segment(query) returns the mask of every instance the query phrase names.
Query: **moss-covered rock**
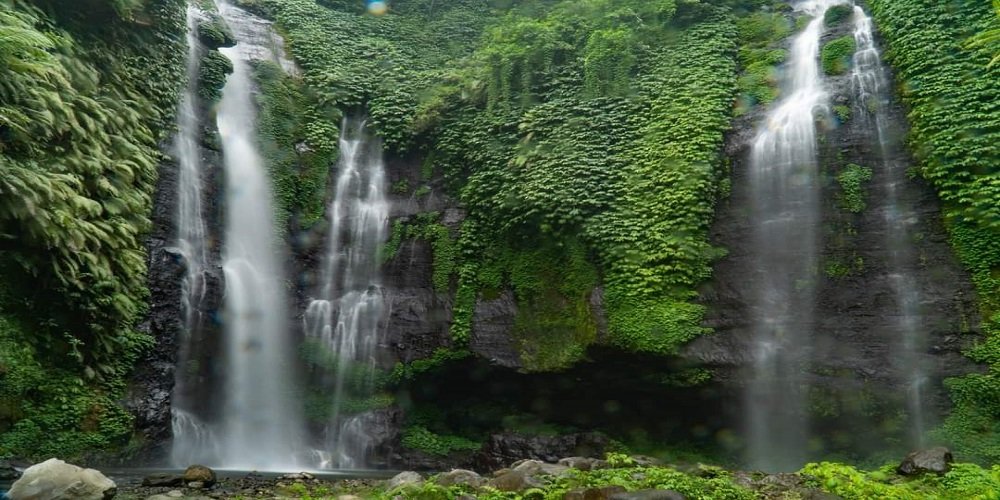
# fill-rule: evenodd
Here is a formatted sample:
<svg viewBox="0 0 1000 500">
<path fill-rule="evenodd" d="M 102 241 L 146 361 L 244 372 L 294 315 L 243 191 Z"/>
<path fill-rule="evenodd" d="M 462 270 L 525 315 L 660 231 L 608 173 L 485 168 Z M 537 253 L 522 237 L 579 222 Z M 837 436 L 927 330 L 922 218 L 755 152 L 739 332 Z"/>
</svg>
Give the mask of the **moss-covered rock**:
<svg viewBox="0 0 1000 500">
<path fill-rule="evenodd" d="M 825 44 L 822 49 L 821 56 L 821 64 L 825 73 L 829 75 L 840 75 L 845 73 L 850 67 L 851 63 L 851 59 L 856 49 L 856 43 L 852 35 L 847 35 L 831 41 Z"/>
</svg>

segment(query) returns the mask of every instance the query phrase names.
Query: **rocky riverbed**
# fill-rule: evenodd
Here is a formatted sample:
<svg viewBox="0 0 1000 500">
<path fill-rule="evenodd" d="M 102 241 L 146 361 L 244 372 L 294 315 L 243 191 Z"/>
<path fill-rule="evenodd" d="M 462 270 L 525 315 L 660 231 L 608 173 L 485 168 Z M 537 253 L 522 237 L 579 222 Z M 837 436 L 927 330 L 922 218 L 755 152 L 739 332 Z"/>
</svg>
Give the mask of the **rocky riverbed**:
<svg viewBox="0 0 1000 500">
<path fill-rule="evenodd" d="M 99 500 L 124 499 L 151 500 L 285 498 L 351 500 L 368 499 L 391 500 L 582 500 L 783 499 L 920 498 L 965 499 L 1000 490 L 1000 468 L 986 469 L 970 464 L 953 464 L 950 451 L 942 447 L 913 452 L 900 463 L 866 473 L 844 464 L 810 464 L 797 473 L 766 474 L 758 472 L 732 471 L 701 464 L 682 466 L 665 465 L 650 457 L 610 453 L 601 458 L 567 456 L 552 463 L 535 460 L 519 460 L 486 473 L 460 469 L 429 475 L 406 470 L 387 479 L 337 477 L 306 472 L 277 474 L 219 472 L 196 464 L 183 471 L 121 474 L 111 471 L 106 474 L 53 459 L 23 469 L 19 466 L 0 462 L 2 477 L 21 475 L 7 493 L 9 500 Z"/>
</svg>

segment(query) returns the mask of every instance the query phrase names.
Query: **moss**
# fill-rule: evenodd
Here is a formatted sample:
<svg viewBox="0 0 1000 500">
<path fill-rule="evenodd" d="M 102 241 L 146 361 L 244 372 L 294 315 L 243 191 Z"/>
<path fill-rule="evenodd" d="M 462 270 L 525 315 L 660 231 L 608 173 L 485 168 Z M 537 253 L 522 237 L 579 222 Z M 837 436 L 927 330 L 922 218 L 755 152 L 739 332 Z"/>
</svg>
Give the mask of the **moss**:
<svg viewBox="0 0 1000 500">
<path fill-rule="evenodd" d="M 456 451 L 474 451 L 480 448 L 481 444 L 459 436 L 435 434 L 423 426 L 414 425 L 403 429 L 401 444 L 406 448 L 421 451 L 431 455 L 446 456 Z"/>
<path fill-rule="evenodd" d="M 825 73 L 829 75 L 840 75 L 846 73 L 850 66 L 852 57 L 856 49 L 856 43 L 852 35 L 847 35 L 828 42 L 822 47 L 821 56 L 821 64 Z"/>
<path fill-rule="evenodd" d="M 851 213 L 859 213 L 865 210 L 866 206 L 867 191 L 865 187 L 866 183 L 872 179 L 873 173 L 871 169 L 854 164 L 849 164 L 839 172 L 836 178 L 841 188 L 840 197 L 841 208 Z"/>
<path fill-rule="evenodd" d="M 225 84 L 227 75 L 233 72 L 233 66 L 231 61 L 225 56 L 217 51 L 208 51 L 200 63 L 198 81 L 199 96 L 203 99 L 209 102 L 213 102 L 218 101 L 221 97 L 221 91 Z"/>
<path fill-rule="evenodd" d="M 211 13 L 208 18 L 199 22 L 197 28 L 197 34 L 199 39 L 209 50 L 213 50 L 224 47 L 232 47 L 237 43 L 230 30 L 223 19 L 217 13 Z"/>
<path fill-rule="evenodd" d="M 841 123 L 849 121 L 852 115 L 851 107 L 844 105 L 836 105 L 832 107 L 835 114 L 838 118 Z"/>
<path fill-rule="evenodd" d="M 824 16 L 824 24 L 828 27 L 834 27 L 846 21 L 853 16 L 853 7 L 849 5 L 834 5 L 827 10 Z"/>
</svg>

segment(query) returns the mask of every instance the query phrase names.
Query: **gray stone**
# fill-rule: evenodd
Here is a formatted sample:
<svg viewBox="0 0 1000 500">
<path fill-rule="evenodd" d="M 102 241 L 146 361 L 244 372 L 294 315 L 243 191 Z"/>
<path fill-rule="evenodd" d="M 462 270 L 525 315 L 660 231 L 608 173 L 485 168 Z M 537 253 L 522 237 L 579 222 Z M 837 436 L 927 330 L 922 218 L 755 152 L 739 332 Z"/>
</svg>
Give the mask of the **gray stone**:
<svg viewBox="0 0 1000 500">
<path fill-rule="evenodd" d="M 459 469 L 454 469 L 450 471 L 439 475 L 436 477 L 436 483 L 442 486 L 465 485 L 478 488 L 484 484 L 485 480 L 477 473 L 469 470 Z"/>
<path fill-rule="evenodd" d="M 423 477 L 418 473 L 411 471 L 405 471 L 398 474 L 389 480 L 387 484 L 390 491 L 403 486 L 420 486 L 424 481 Z"/>
<path fill-rule="evenodd" d="M 183 476 L 181 475 L 165 473 L 154 473 L 143 478 L 142 483 L 143 486 L 152 487 L 165 487 L 178 486 L 183 484 L 184 480 Z"/>
<path fill-rule="evenodd" d="M 197 489 L 201 489 L 206 487 L 205 483 L 202 481 L 194 481 L 187 483 L 187 488 Z"/>
<path fill-rule="evenodd" d="M 201 487 L 209 487 L 215 484 L 217 479 L 216 474 L 211 468 L 201 465 L 192 465 L 187 468 L 183 474 L 183 478 L 186 483 L 198 482 L 203 483 Z"/>
<path fill-rule="evenodd" d="M 928 449 L 916 451 L 909 454 L 900 464 L 897 468 L 897 472 L 902 475 L 917 475 L 925 473 L 931 473 L 942 474 L 947 473 L 950 469 L 950 465 L 953 461 L 953 456 L 949 449 L 944 447 L 936 447 Z"/>
<path fill-rule="evenodd" d="M 568 457 L 559 460 L 557 464 L 576 469 L 586 471 L 590 471 L 595 460 L 594 458 L 580 457 Z"/>
<path fill-rule="evenodd" d="M 117 492 L 117 485 L 97 470 L 85 469 L 53 458 L 27 468 L 20 479 L 13 484 L 7 495 L 12 500 L 61 500 L 65 499 L 82 500 L 110 500 Z"/>
<path fill-rule="evenodd" d="M 0 460 L 0 481 L 11 481 L 15 480 L 20 477 L 21 473 L 10 461 L 4 460 Z"/>
<path fill-rule="evenodd" d="M 668 490 L 662 490 L 650 489 L 648 490 L 641 490 L 633 492 L 619 493 L 612 495 L 609 500 L 686 500 L 686 497 L 676 491 Z"/>
<path fill-rule="evenodd" d="M 495 478 L 489 482 L 490 486 L 501 491 L 512 492 L 520 492 L 532 488 L 542 487 L 545 483 L 533 475 L 523 470 L 513 470 Z"/>
<path fill-rule="evenodd" d="M 168 492 L 167 491 L 166 496 L 169 497 L 176 498 L 180 498 L 184 496 L 183 492 L 179 490 L 172 490 Z"/>
</svg>

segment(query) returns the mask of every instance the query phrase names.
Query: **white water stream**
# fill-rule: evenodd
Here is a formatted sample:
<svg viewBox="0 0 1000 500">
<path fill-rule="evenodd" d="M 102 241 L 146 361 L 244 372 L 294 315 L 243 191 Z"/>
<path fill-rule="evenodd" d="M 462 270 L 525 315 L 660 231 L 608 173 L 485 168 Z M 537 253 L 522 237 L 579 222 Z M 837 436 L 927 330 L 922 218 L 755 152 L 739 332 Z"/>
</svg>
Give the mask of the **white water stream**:
<svg viewBox="0 0 1000 500">
<path fill-rule="evenodd" d="M 816 119 L 829 113 L 826 92 L 819 65 L 820 40 L 824 27 L 824 13 L 833 5 L 846 3 L 842 0 L 809 0 L 795 5 L 795 9 L 812 17 L 805 29 L 793 39 L 782 93 L 785 97 L 775 104 L 760 127 L 751 148 L 749 184 L 751 190 L 752 252 L 757 268 L 746 284 L 754 289 L 751 298 L 753 325 L 752 364 L 744 394 L 748 466 L 769 471 L 797 470 L 805 460 L 808 431 L 804 374 L 811 356 L 817 258 L 819 211 L 819 194 Z"/>
<path fill-rule="evenodd" d="M 217 112 L 217 122 L 225 162 L 225 230 L 223 250 L 223 266 L 225 277 L 225 377 L 222 412 L 219 418 L 220 464 L 226 468 L 289 470 L 297 467 L 296 454 L 303 449 L 303 424 L 292 381 L 296 355 L 291 343 L 288 321 L 282 252 L 274 226 L 273 196 L 266 167 L 256 148 L 256 117 L 249 61 L 253 55 L 245 52 L 239 24 L 244 17 L 233 14 L 238 11 L 223 0 L 216 4 L 237 38 L 237 46 L 219 50 L 233 62 L 233 73 L 227 78 Z"/>
<path fill-rule="evenodd" d="M 308 335 L 319 340 L 332 353 L 334 360 L 333 407 L 326 438 L 329 454 L 325 462 L 334 467 L 355 468 L 362 467 L 370 449 L 370 440 L 357 417 L 343 417 L 344 401 L 350 397 L 365 397 L 371 394 L 375 364 L 375 349 L 385 306 L 379 271 L 381 246 L 386 241 L 389 204 L 386 199 L 385 176 L 381 143 L 367 128 L 363 119 L 345 119 L 341 127 L 340 150 L 334 196 L 329 213 L 331 223 L 319 294 L 310 303 L 305 315 L 305 328 Z"/>
<path fill-rule="evenodd" d="M 897 371 L 906 389 L 906 404 L 911 432 L 909 445 L 916 447 L 923 446 L 926 423 L 924 403 L 927 377 L 920 355 L 926 348 L 927 336 L 919 309 L 921 298 L 915 274 L 917 261 L 910 236 L 917 221 L 916 215 L 901 199 L 901 187 L 907 180 L 907 162 L 898 160 L 899 130 L 893 130 L 888 112 L 892 90 L 888 83 L 888 76 L 875 42 L 872 19 L 858 6 L 854 6 L 854 14 L 856 51 L 853 60 L 852 80 L 855 106 L 852 113 L 878 144 L 882 171 L 886 177 L 881 193 L 890 273 L 888 277 L 896 302 L 895 320 L 897 333 L 896 346 L 900 355 L 895 357 Z"/>
</svg>

